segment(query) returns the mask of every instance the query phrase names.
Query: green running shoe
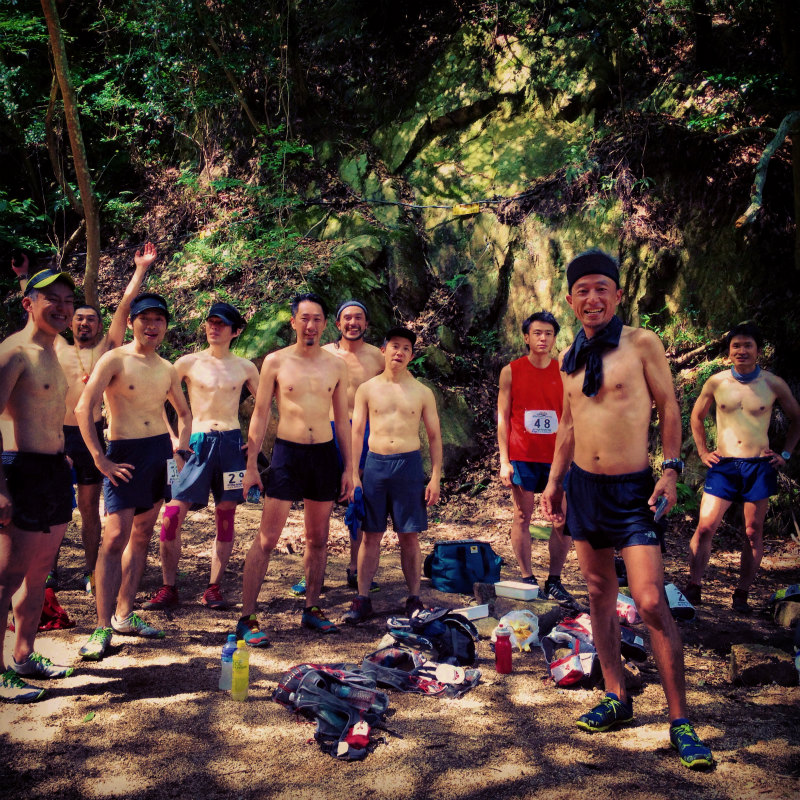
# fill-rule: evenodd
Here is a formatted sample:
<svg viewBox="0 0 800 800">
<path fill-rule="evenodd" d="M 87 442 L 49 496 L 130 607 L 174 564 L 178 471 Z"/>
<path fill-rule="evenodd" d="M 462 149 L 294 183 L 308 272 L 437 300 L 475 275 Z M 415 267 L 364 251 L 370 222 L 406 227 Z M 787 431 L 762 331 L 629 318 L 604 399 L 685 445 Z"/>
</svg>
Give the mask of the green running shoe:
<svg viewBox="0 0 800 800">
<path fill-rule="evenodd" d="M 79 654 L 84 660 L 99 661 L 106 655 L 111 643 L 113 633 L 112 628 L 98 627 L 91 635 L 89 641 L 79 650 Z"/>
<path fill-rule="evenodd" d="M 632 705 L 629 699 L 627 704 L 622 702 L 614 693 L 607 693 L 598 705 L 577 720 L 576 725 L 580 728 L 589 732 L 601 732 L 606 731 L 617 725 L 627 724 L 634 720 Z"/>
<path fill-rule="evenodd" d="M 701 741 L 688 720 L 683 719 L 674 720 L 670 727 L 670 742 L 672 747 L 677 750 L 682 764 L 691 769 L 703 769 L 711 767 L 714 762 L 711 749 Z"/>
<path fill-rule="evenodd" d="M 7 669 L 4 673 L 0 674 L 0 699 L 7 702 L 24 703 L 34 702 L 40 699 L 44 695 L 46 690 L 41 688 L 32 686 L 24 682 L 13 669 Z"/>
<path fill-rule="evenodd" d="M 120 620 L 113 614 L 111 622 L 113 630 L 120 634 L 137 636 L 145 638 L 165 638 L 165 632 L 150 626 L 133 611 L 127 618 Z"/>
<path fill-rule="evenodd" d="M 74 672 L 74 668 L 60 665 L 56 665 L 49 659 L 33 651 L 23 662 L 19 663 L 12 657 L 11 661 L 14 672 L 21 676 L 45 679 L 53 679 L 67 677 L 71 676 Z"/>
</svg>

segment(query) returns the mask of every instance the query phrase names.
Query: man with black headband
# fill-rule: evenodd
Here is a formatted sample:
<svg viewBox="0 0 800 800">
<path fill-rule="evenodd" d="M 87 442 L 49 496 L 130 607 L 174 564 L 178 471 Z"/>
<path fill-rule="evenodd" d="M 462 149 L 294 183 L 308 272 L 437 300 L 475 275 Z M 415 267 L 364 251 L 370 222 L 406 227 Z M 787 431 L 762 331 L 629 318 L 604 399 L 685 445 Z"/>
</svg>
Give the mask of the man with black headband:
<svg viewBox="0 0 800 800">
<path fill-rule="evenodd" d="M 220 302 L 211 305 L 205 321 L 205 333 L 209 348 L 180 357 L 174 365 L 180 381 L 187 386 L 192 413 L 192 433 L 189 450 L 180 454 L 187 462 L 172 487 L 172 499 L 164 509 L 160 534 L 160 550 L 163 584 L 153 597 L 142 605 L 146 609 L 167 609 L 180 604 L 176 583 L 181 547 L 180 529 L 190 507 L 207 506 L 210 491 L 215 503 L 216 535 L 212 549 L 210 582 L 199 602 L 213 610 L 221 610 L 227 607 L 220 585 L 234 544 L 234 521 L 237 504 L 243 502 L 242 481 L 246 463 L 245 447 L 239 424 L 239 407 L 243 385 L 255 396 L 258 388 L 258 370 L 251 361 L 230 353 L 231 344 L 245 327 L 245 320 L 237 309 L 228 303 Z"/>
<path fill-rule="evenodd" d="M 690 577 L 684 593 L 693 605 L 701 604 L 701 582 L 710 557 L 713 537 L 725 513 L 733 502 L 743 502 L 746 541 L 742 549 L 739 583 L 733 593 L 732 606 L 738 613 L 749 614 L 753 611 L 748 602 L 748 594 L 763 556 L 763 526 L 770 496 L 777 493 L 777 468 L 784 467 L 800 437 L 800 407 L 785 381 L 759 367 L 757 361 L 763 342 L 760 330 L 753 323 L 743 323 L 732 328 L 725 340 L 725 348 L 732 365 L 731 369 L 716 374 L 706 381 L 694 406 L 691 417 L 691 427 L 698 454 L 708 468 L 697 528 L 690 543 Z M 770 449 L 768 433 L 773 407 L 777 401 L 791 422 L 781 454 Z M 709 450 L 704 423 L 712 404 L 716 404 L 716 448 Z"/>
<path fill-rule="evenodd" d="M 617 262 L 607 254 L 594 249 L 576 257 L 567 267 L 568 294 L 566 298 L 582 327 L 570 349 L 563 357 L 564 405 L 549 482 L 543 495 L 544 510 L 553 522 L 563 521 L 562 500 L 566 486 L 567 504 L 566 520 L 588 588 L 594 640 L 603 672 L 606 693 L 599 705 L 576 720 L 579 727 L 591 733 L 634 721 L 633 706 L 626 689 L 620 654 L 620 629 L 616 611 L 618 583 L 614 565 L 615 550 L 619 550 L 625 562 L 632 596 L 649 632 L 670 715 L 670 739 L 684 765 L 694 769 L 712 765 L 711 750 L 700 741 L 687 718 L 682 641 L 665 599 L 661 548 L 662 530 L 653 518 L 657 500 L 665 496 L 668 509 L 676 502 L 676 482 L 683 465 L 678 456 L 681 440 L 680 414 L 663 346 L 654 332 L 626 326 L 614 315 L 622 297 Z M 661 478 L 655 483 L 649 466 L 648 437 L 653 402 L 657 408 L 664 455 Z"/>
</svg>

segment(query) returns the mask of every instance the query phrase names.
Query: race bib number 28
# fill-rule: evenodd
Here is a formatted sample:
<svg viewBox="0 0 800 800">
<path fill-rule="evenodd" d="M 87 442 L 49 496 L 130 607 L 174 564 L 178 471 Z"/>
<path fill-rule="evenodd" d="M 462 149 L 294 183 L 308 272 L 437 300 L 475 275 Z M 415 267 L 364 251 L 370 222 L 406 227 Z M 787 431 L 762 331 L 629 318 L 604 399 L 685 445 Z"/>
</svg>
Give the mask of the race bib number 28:
<svg viewBox="0 0 800 800">
<path fill-rule="evenodd" d="M 557 432 L 558 428 L 558 419 L 555 411 L 551 410 L 526 410 L 524 416 L 524 421 L 526 432 L 533 434 L 553 434 Z"/>
<path fill-rule="evenodd" d="M 225 490 L 238 489 L 243 489 L 243 484 L 244 470 L 223 472 L 223 485 Z"/>
</svg>

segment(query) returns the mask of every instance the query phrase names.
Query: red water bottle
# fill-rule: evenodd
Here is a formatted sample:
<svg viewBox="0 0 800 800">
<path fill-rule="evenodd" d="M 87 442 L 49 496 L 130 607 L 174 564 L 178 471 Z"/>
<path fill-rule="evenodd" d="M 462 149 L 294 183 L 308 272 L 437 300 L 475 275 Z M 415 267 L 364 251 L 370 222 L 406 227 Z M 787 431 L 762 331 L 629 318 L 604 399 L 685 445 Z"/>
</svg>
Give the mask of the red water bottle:
<svg viewBox="0 0 800 800">
<path fill-rule="evenodd" d="M 511 628 L 506 625 L 501 623 L 495 630 L 496 639 L 495 646 L 496 672 L 499 674 L 508 674 L 512 672 L 512 648 L 510 640 Z"/>
</svg>

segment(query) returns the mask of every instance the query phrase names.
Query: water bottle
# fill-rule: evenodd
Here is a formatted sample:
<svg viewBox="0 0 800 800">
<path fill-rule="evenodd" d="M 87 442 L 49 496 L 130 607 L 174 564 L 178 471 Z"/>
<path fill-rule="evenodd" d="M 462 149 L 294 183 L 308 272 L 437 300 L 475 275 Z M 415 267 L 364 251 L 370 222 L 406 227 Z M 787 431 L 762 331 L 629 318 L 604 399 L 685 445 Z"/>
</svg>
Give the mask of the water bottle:
<svg viewBox="0 0 800 800">
<path fill-rule="evenodd" d="M 232 670 L 233 664 L 232 659 L 237 647 L 235 634 L 229 634 L 225 645 L 223 646 L 221 654 L 221 669 L 219 681 L 219 689 L 225 691 L 230 691 L 232 686 Z"/>
<path fill-rule="evenodd" d="M 512 648 L 510 640 L 511 628 L 504 624 L 500 624 L 495 630 L 496 639 L 495 646 L 496 672 L 499 674 L 508 674 L 512 672 Z"/>
<path fill-rule="evenodd" d="M 249 682 L 249 653 L 245 640 L 238 640 L 236 650 L 232 656 L 232 677 L 231 696 L 234 700 L 243 701 L 247 699 Z"/>
</svg>

